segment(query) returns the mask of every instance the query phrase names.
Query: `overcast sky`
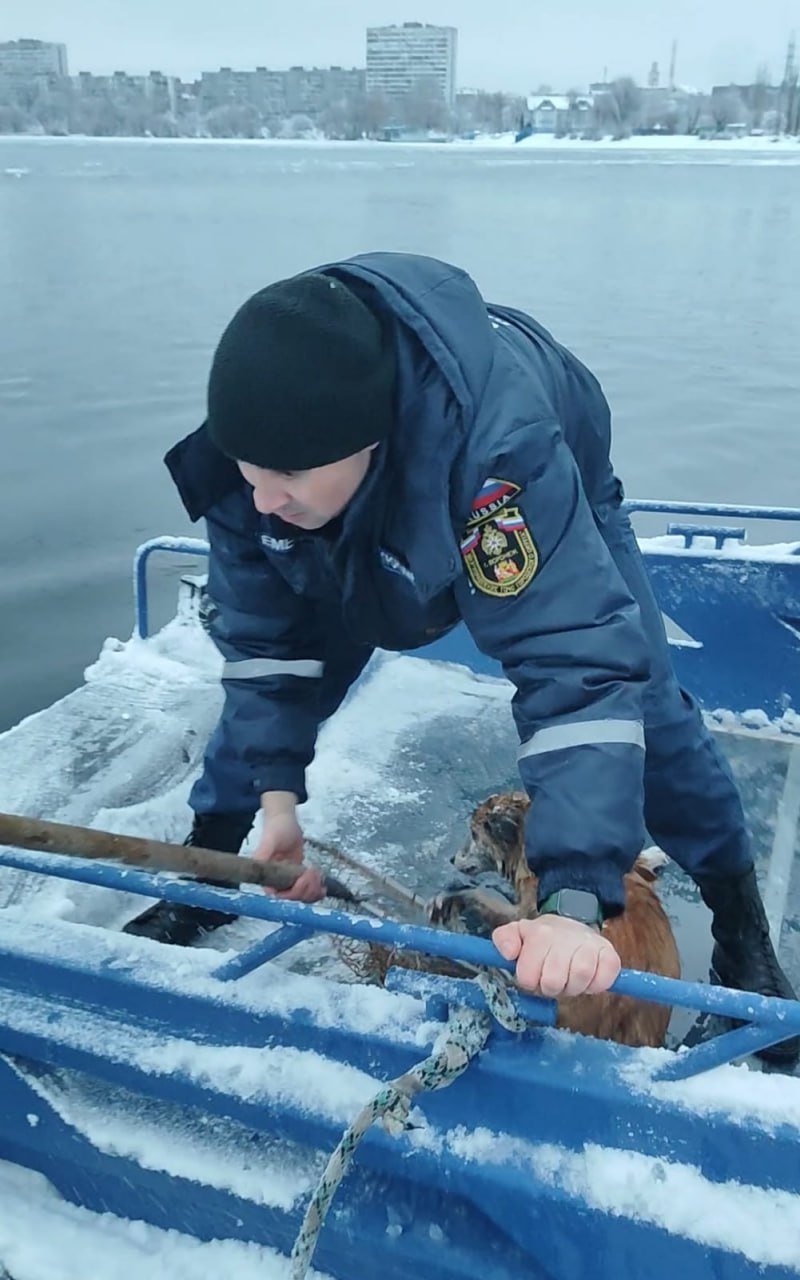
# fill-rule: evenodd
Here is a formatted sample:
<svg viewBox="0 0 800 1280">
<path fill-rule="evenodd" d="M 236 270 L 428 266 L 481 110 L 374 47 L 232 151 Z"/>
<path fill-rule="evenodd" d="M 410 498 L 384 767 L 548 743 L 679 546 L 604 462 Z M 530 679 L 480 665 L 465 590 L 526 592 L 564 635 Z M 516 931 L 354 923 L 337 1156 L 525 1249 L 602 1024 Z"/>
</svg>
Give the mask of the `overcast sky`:
<svg viewBox="0 0 800 1280">
<path fill-rule="evenodd" d="M 787 38 L 793 25 L 800 26 L 800 0 L 779 0 L 761 5 L 752 0 L 497 0 L 269 0 L 0 0 L 0 40 L 28 36 L 67 43 L 71 73 L 86 70 L 101 74 L 120 69 L 139 74 L 154 69 L 190 78 L 224 64 L 245 70 L 258 64 L 278 69 L 295 64 L 361 66 L 365 65 L 365 26 L 416 20 L 457 26 L 459 33 L 458 86 L 527 92 L 545 81 L 558 90 L 584 86 L 604 75 L 631 74 L 644 83 L 652 61 L 659 61 L 663 80 L 667 79 L 672 39 L 678 39 L 677 81 L 703 89 L 716 82 L 749 81 L 761 61 L 767 63 L 775 81 L 782 75 Z"/>
</svg>

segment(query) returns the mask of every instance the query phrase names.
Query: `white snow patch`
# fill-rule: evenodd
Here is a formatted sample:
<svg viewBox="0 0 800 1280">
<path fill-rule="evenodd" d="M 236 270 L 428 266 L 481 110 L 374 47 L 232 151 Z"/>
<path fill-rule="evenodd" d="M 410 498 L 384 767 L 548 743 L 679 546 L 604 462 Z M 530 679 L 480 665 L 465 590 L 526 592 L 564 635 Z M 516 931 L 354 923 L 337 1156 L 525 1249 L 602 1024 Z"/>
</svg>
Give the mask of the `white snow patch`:
<svg viewBox="0 0 800 1280">
<path fill-rule="evenodd" d="M 687 548 L 683 534 L 665 534 L 637 539 L 644 555 L 651 553 L 700 558 L 723 562 L 742 561 L 792 564 L 800 569 L 800 542 L 747 545 L 735 539 L 727 539 L 721 547 L 717 547 L 713 536 L 699 535 L 694 537 Z"/>
<path fill-rule="evenodd" d="M 17 1280 L 125 1280 L 146 1276 L 148 1280 L 207 1280 L 211 1276 L 223 1276 L 231 1280 L 290 1280 L 289 1260 L 271 1249 L 231 1240 L 203 1242 L 174 1231 L 164 1231 L 140 1222 L 125 1221 L 110 1214 L 95 1214 L 65 1202 L 43 1176 L 0 1161 L 0 1260 Z M 330 1280 L 319 1272 L 309 1272 L 309 1280 Z"/>
<path fill-rule="evenodd" d="M 426 1047 L 438 1033 L 441 1025 L 426 1018 L 421 1003 L 416 998 L 357 983 L 337 983 L 321 977 L 281 971 L 280 982 L 271 981 L 262 969 L 231 983 L 223 983 L 211 976 L 226 955 L 214 950 L 162 948 L 148 940 L 77 925 L 53 927 L 51 923 L 27 919 L 23 908 L 10 908 L 0 913 L 4 941 L 20 955 L 43 956 L 68 963 L 78 954 L 90 966 L 129 975 L 155 990 L 209 997 L 223 1002 L 229 1007 L 290 1017 L 294 1014 L 312 1016 L 319 1027 L 356 1027 L 362 1034 L 380 1034 L 406 1045 Z"/>
<path fill-rule="evenodd" d="M 747 1064 L 721 1066 L 681 1081 L 658 1081 L 652 1077 L 663 1064 L 663 1053 L 643 1049 L 620 1067 L 620 1074 L 632 1091 L 670 1103 L 686 1106 L 699 1116 L 710 1118 L 721 1115 L 738 1119 L 745 1123 L 756 1124 L 770 1133 L 783 1126 L 789 1126 L 797 1130 L 797 1138 L 800 1145 L 800 1078 L 749 1070 Z"/>
<path fill-rule="evenodd" d="M 253 1141 L 250 1133 L 244 1142 L 240 1126 L 201 1113 L 187 1112 L 178 1125 L 169 1123 L 166 1106 L 138 1101 L 132 1108 L 119 1094 L 104 1094 L 98 1099 L 76 1087 L 69 1077 L 39 1077 L 20 1070 L 27 1084 L 63 1121 L 86 1138 L 98 1150 L 110 1156 L 133 1160 L 144 1168 L 220 1189 L 258 1204 L 288 1211 L 312 1192 L 325 1161 L 321 1153 L 307 1153 L 278 1139 Z M 28 1117 L 29 1122 L 38 1122 L 38 1117 Z"/>
<path fill-rule="evenodd" d="M 637 1153 L 588 1144 L 579 1152 L 551 1144 L 533 1144 L 481 1130 L 453 1132 L 449 1137 L 450 1149 L 462 1159 L 501 1166 L 516 1165 L 523 1171 L 530 1171 L 540 1182 L 604 1213 L 654 1225 L 701 1244 L 740 1254 L 756 1264 L 800 1268 L 800 1197 L 781 1190 L 760 1188 L 734 1181 L 713 1183 L 692 1166 Z"/>
</svg>

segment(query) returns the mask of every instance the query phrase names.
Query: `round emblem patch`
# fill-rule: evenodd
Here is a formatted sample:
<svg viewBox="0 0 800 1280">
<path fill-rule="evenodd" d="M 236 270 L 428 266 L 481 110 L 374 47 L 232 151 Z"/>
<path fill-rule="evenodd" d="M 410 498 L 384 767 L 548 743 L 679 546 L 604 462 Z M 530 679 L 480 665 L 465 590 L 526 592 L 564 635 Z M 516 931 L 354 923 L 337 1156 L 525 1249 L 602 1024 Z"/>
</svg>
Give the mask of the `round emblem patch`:
<svg viewBox="0 0 800 1280">
<path fill-rule="evenodd" d="M 518 507 L 502 505 L 498 508 L 491 502 L 485 502 L 484 492 L 490 484 L 501 491 L 506 501 L 520 491 L 519 487 L 504 481 L 487 481 L 473 506 L 473 512 L 461 543 L 461 551 L 469 577 L 475 587 L 483 593 L 499 597 L 517 596 L 530 582 L 539 568 L 539 555 L 524 516 Z"/>
</svg>

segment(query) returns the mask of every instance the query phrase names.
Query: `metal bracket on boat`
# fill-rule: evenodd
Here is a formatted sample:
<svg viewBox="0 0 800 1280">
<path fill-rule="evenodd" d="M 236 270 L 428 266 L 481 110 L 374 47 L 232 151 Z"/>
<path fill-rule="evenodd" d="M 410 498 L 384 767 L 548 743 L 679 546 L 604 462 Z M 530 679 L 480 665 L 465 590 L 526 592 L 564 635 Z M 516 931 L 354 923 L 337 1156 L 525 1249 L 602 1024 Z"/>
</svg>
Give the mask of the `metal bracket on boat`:
<svg viewBox="0 0 800 1280">
<path fill-rule="evenodd" d="M 686 549 L 692 547 L 696 537 L 709 538 L 713 539 L 715 548 L 720 550 L 728 540 L 743 543 L 746 539 L 746 529 L 742 526 L 722 526 L 700 525 L 670 522 L 667 526 L 667 534 L 674 536 L 683 536 Z"/>
<path fill-rule="evenodd" d="M 456 979 L 398 967 L 393 967 L 388 970 L 384 986 L 389 990 L 411 995 L 425 1002 L 427 1015 L 438 1021 L 446 1022 L 452 1008 L 467 1007 L 480 1011 L 491 1011 L 486 995 L 477 983 L 469 979 Z M 524 994 L 512 988 L 507 988 L 507 993 L 515 1012 L 528 1023 L 541 1025 L 554 1026 L 557 1018 L 557 1004 L 554 1000 Z"/>
</svg>

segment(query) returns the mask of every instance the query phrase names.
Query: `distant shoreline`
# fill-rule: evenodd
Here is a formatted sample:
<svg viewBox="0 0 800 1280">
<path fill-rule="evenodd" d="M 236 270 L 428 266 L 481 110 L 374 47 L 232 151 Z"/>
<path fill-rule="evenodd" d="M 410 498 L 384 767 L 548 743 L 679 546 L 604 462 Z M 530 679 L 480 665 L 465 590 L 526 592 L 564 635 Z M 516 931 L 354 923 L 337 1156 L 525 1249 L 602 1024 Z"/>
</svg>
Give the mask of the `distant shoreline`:
<svg viewBox="0 0 800 1280">
<path fill-rule="evenodd" d="M 535 135 L 517 144 L 512 133 L 498 135 L 483 135 L 474 139 L 430 140 L 419 141 L 399 140 L 389 142 L 370 139 L 341 140 L 318 137 L 295 139 L 273 138 L 225 138 L 113 136 L 74 134 L 63 136 L 36 134 L 0 134 L 0 142 L 49 144 L 122 143 L 152 146 L 156 145 L 237 146 L 283 148 L 351 148 L 387 151 L 399 149 L 450 152 L 507 150 L 521 156 L 527 153 L 557 153 L 601 152 L 608 154 L 634 152 L 660 154 L 682 151 L 706 155 L 771 154 L 788 152 L 800 155 L 800 138 L 784 136 L 776 139 L 766 136 L 723 139 L 701 139 L 692 135 L 638 136 L 617 140 L 608 138 L 592 140 L 557 138 L 547 135 Z"/>
</svg>

